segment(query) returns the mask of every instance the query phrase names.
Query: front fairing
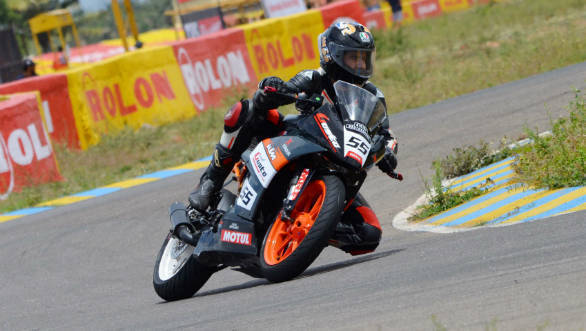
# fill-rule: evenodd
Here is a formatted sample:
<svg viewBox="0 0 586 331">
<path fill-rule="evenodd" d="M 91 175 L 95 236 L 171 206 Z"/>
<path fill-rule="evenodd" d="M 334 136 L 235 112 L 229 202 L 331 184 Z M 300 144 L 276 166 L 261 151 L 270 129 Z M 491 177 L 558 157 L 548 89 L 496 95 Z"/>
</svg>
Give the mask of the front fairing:
<svg viewBox="0 0 586 331">
<path fill-rule="evenodd" d="M 359 169 L 365 166 L 373 143 L 372 138 L 385 120 L 386 116 L 386 110 L 376 96 L 362 88 L 343 82 L 339 81 L 334 84 L 338 99 L 336 106 L 325 104 L 312 114 L 300 116 L 297 126 L 303 136 L 327 148 L 336 159 L 353 168 Z"/>
</svg>

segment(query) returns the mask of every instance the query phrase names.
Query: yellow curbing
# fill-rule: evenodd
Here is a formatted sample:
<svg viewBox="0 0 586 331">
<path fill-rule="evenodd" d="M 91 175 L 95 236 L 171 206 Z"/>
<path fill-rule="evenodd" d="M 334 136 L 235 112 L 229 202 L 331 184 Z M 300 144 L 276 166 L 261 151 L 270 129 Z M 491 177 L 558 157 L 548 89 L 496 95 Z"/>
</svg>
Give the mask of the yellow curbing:
<svg viewBox="0 0 586 331">
<path fill-rule="evenodd" d="M 513 161 L 514 160 L 510 160 L 500 164 L 494 165 L 489 167 L 484 170 L 474 174 L 469 174 L 449 184 L 452 186 L 458 185 L 463 182 L 477 176 L 485 174 L 497 168 L 507 164 L 510 165 Z M 509 167 L 505 168 L 508 169 L 512 169 Z"/>
<path fill-rule="evenodd" d="M 512 170 L 512 169 L 508 167 L 491 174 L 490 176 L 486 176 L 481 178 L 479 178 L 466 184 L 462 186 L 457 188 L 456 191 L 461 191 L 466 189 L 470 187 L 476 186 L 476 184 L 482 183 L 482 182 L 487 180 L 490 178 Z M 515 175 L 512 173 L 513 174 L 506 175 L 499 178 L 498 177 L 499 182 L 500 180 L 512 178 Z"/>
<path fill-rule="evenodd" d="M 459 218 L 467 215 L 487 207 L 499 202 L 511 196 L 521 192 L 524 190 L 522 187 L 520 187 L 509 190 L 504 193 L 487 200 L 481 203 L 476 204 L 464 210 L 431 223 L 425 225 L 434 226 L 438 226 L 455 220 Z M 481 196 L 467 202 L 473 204 L 475 200 L 483 197 Z M 457 208 L 461 206 L 457 206 L 453 208 Z"/>
<path fill-rule="evenodd" d="M 586 195 L 586 187 L 582 187 L 572 192 L 562 196 L 533 209 L 518 215 L 500 224 L 507 224 L 514 223 L 533 216 L 538 215 L 542 213 L 552 209 L 564 203 L 579 197 Z M 576 207 L 574 211 L 578 211 L 586 208 L 585 204 L 583 204 L 577 207 Z M 563 213 L 571 212 L 570 210 Z M 576 209 L 580 207 L 583 209 Z"/>
<path fill-rule="evenodd" d="M 523 198 L 519 200 L 506 205 L 499 208 L 491 212 L 485 214 L 473 220 L 458 225 L 455 227 L 466 228 L 473 227 L 481 225 L 490 222 L 498 220 L 500 217 L 513 215 L 515 211 L 522 207 L 531 203 L 539 199 L 552 194 L 557 191 L 540 191 Z"/>
<path fill-rule="evenodd" d="M 38 204 L 35 206 L 42 207 L 55 206 L 59 206 L 66 205 L 85 200 L 92 198 L 94 197 L 92 196 L 67 196 L 65 197 L 64 197 L 48 201 Z"/>
<path fill-rule="evenodd" d="M 16 215 L 6 216 L 0 215 L 0 223 L 12 220 L 20 217 L 25 215 Z"/>
<path fill-rule="evenodd" d="M 167 169 L 169 170 L 177 170 L 186 169 L 197 170 L 205 167 L 210 164 L 210 161 L 194 161 L 196 162 L 192 162 L 188 163 L 178 166 Z"/>
<path fill-rule="evenodd" d="M 127 188 L 147 183 L 152 182 L 158 180 L 158 178 L 135 178 L 133 179 L 127 180 L 104 186 L 106 188 Z"/>
</svg>

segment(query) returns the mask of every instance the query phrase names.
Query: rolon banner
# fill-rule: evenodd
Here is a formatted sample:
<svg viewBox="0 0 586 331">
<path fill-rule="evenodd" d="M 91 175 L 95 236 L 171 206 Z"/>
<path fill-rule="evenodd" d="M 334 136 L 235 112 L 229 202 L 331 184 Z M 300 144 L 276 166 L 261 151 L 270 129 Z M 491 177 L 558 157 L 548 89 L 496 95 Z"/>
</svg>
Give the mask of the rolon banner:
<svg viewBox="0 0 586 331">
<path fill-rule="evenodd" d="M 258 81 L 249 56 L 243 31 L 239 29 L 229 29 L 211 35 L 179 42 L 173 45 L 173 52 L 180 69 L 183 83 L 189 94 L 192 106 L 187 108 L 200 112 L 214 106 L 221 106 L 223 98 L 232 94 L 248 94 L 249 90 L 255 87 Z"/>
<path fill-rule="evenodd" d="M 24 187 L 32 186 L 44 183 L 62 180 L 48 135 L 44 125 L 40 110 L 40 99 L 37 93 L 26 93 L 0 97 L 0 199 L 5 199 L 13 192 L 18 192 Z"/>
<path fill-rule="evenodd" d="M 84 149 L 99 142 L 101 135 L 117 133 L 126 127 L 138 129 L 145 125 L 157 126 L 193 117 L 196 113 L 190 105 L 190 99 L 182 79 L 172 48 L 165 46 L 140 50 L 90 66 L 71 71 L 67 74 L 69 85 L 69 91 L 81 148 Z"/>
<path fill-rule="evenodd" d="M 59 74 L 54 74 L 23 79 L 6 84 L 0 85 L 0 94 L 8 94 L 35 91 L 40 92 L 41 102 L 41 110 L 46 121 L 47 129 L 51 139 L 55 142 L 62 143 L 72 148 L 80 148 L 79 139 L 69 94 L 67 75 Z"/>
</svg>

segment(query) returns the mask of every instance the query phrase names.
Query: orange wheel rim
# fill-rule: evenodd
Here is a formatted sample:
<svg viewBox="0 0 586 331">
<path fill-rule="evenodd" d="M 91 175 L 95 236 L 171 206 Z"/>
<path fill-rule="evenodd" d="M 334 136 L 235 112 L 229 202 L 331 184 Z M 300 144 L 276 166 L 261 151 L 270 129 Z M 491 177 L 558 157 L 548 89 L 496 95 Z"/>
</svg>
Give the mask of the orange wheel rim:
<svg viewBox="0 0 586 331">
<path fill-rule="evenodd" d="M 275 265 L 283 261 L 295 251 L 309 232 L 320 212 L 324 201 L 326 190 L 325 183 L 321 179 L 310 183 L 302 193 L 294 209 L 291 214 L 291 221 L 282 220 L 280 213 L 277 217 L 268 235 L 263 254 L 265 262 L 269 265 Z"/>
</svg>

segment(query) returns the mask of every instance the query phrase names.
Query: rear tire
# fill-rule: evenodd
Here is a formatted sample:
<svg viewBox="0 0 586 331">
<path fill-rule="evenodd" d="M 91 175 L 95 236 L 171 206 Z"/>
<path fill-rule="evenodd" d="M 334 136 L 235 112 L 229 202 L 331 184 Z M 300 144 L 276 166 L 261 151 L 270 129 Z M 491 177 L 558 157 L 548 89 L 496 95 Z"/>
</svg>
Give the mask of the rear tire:
<svg viewBox="0 0 586 331">
<path fill-rule="evenodd" d="M 336 225 L 340 218 L 344 207 L 345 187 L 341 180 L 335 176 L 324 176 L 312 180 L 301 194 L 300 198 L 291 215 L 291 221 L 282 220 L 279 212 L 267 231 L 260 251 L 260 265 L 263 276 L 272 282 L 280 282 L 290 280 L 301 274 L 317 257 L 327 244 L 327 240 L 331 237 Z"/>
<path fill-rule="evenodd" d="M 194 247 L 183 242 L 170 234 L 169 234 L 165 240 L 158 254 L 154 269 L 153 278 L 153 283 L 155 291 L 161 298 L 167 301 L 173 301 L 192 297 L 208 280 L 215 270 L 211 268 L 201 264 L 192 256 Z"/>
</svg>

